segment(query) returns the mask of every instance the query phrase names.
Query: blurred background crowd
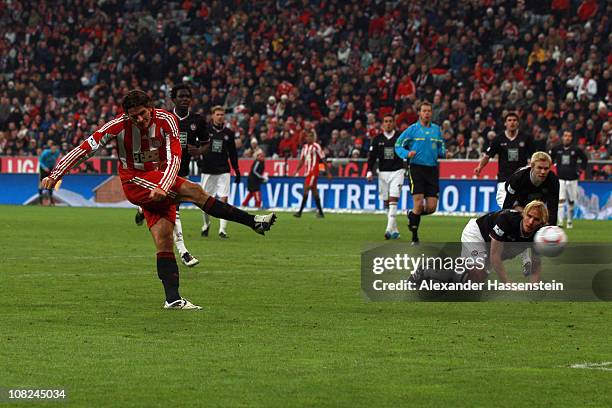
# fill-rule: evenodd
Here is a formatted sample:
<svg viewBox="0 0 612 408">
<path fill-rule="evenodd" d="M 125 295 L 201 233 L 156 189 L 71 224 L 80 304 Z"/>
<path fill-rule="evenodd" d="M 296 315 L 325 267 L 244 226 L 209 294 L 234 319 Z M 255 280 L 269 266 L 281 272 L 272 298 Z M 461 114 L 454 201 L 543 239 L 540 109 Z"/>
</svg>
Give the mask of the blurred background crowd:
<svg viewBox="0 0 612 408">
<path fill-rule="evenodd" d="M 362 0 L 192 1 L 82 0 L 42 1 L 0 0 L 0 155 L 37 155 L 51 139 L 67 152 L 100 125 L 121 113 L 120 100 L 129 88 L 140 88 L 152 94 L 160 107 L 171 109 L 170 90 L 177 83 L 188 82 L 195 92 L 194 110 L 207 114 L 213 105 L 224 105 L 241 157 L 250 157 L 261 148 L 268 157 L 296 157 L 304 129 L 311 128 L 330 157 L 366 157 L 370 139 L 379 130 L 383 114 L 394 113 L 399 131 L 416 121 L 418 103 L 424 99 L 433 102 L 434 122 L 441 126 L 450 158 L 479 158 L 495 133 L 503 130 L 503 112 L 516 109 L 520 114 L 522 131 L 532 134 L 540 150 L 556 145 L 563 130 L 569 129 L 592 160 L 607 160 L 612 152 L 612 38 L 610 27 L 612 0 L 470 0 L 384 1 Z M 111 144 L 102 154 L 115 157 L 116 151 Z"/>
</svg>

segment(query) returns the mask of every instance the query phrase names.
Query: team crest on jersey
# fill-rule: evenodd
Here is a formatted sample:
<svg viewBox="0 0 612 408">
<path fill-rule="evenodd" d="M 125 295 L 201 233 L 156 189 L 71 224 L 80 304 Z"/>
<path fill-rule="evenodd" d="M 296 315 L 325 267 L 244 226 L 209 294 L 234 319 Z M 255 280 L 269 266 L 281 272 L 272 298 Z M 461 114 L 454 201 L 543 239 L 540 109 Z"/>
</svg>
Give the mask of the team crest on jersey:
<svg viewBox="0 0 612 408">
<path fill-rule="evenodd" d="M 195 131 L 197 127 L 195 123 L 193 123 L 190 125 L 190 129 L 193 131 Z"/>
<path fill-rule="evenodd" d="M 161 141 L 157 139 L 153 139 L 151 143 L 152 146 L 155 147 L 160 147 L 161 145 Z"/>
<path fill-rule="evenodd" d="M 434 141 L 432 144 L 432 149 L 436 149 L 437 147 L 437 145 Z"/>
<path fill-rule="evenodd" d="M 224 137 L 225 142 L 226 141 L 228 140 L 228 136 L 226 134 Z"/>
<path fill-rule="evenodd" d="M 520 147 L 524 147 L 525 145 L 525 143 L 524 142 L 520 142 L 519 145 Z"/>
</svg>

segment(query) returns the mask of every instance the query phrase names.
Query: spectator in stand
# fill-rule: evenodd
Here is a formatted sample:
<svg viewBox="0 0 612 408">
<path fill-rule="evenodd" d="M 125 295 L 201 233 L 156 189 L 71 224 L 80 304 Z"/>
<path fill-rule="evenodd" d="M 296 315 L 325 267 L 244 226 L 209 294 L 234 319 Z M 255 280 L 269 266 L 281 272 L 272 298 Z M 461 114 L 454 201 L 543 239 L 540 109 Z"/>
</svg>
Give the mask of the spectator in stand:
<svg viewBox="0 0 612 408">
<path fill-rule="evenodd" d="M 282 7 L 282 2 L 239 3 L 235 7 L 220 1 L 211 6 L 183 8 L 180 2 L 119 3 L 94 1 L 89 7 L 71 8 L 69 2 L 59 1 L 56 7 L 39 7 L 39 3 L 13 0 L 10 13 L 0 13 L 0 36 L 3 40 L 0 72 L 0 131 L 6 132 L 2 154 L 25 153 L 43 147 L 48 139 L 69 150 L 102 123 L 122 113 L 116 95 L 124 95 L 129 87 L 145 88 L 162 108 L 169 103 L 169 89 L 182 82 L 189 82 L 195 94 L 194 112 L 209 112 L 212 106 L 225 104 L 228 109 L 244 104 L 250 114 L 258 113 L 252 127 L 239 118 L 228 124 L 244 143 L 259 135 L 263 126 L 277 139 L 281 132 L 268 122 L 270 118 L 312 120 L 323 148 L 328 147 L 333 129 L 346 130 L 353 136 L 358 118 L 371 130 L 369 115 L 383 119 L 381 115 L 396 107 L 398 126 L 406 127 L 416 121 L 412 106 L 426 99 L 433 99 L 434 122 L 449 120 L 454 133 L 448 143 L 455 143 L 458 132 L 468 135 L 489 117 L 496 118 L 481 134 L 502 128 L 503 108 L 518 109 L 528 126 L 539 125 L 545 132 L 566 122 L 574 131 L 587 128 L 587 119 L 593 119 L 597 131 L 606 120 L 593 118 L 588 102 L 602 103 L 608 112 L 612 99 L 609 16 L 612 12 L 611 2 L 557 0 L 520 2 L 467 2 L 458 9 L 449 1 L 435 0 L 380 4 L 346 0 L 341 9 L 333 2 L 304 3 L 297 7 Z M 22 128 L 28 132 L 25 140 L 17 141 Z M 572 94 L 563 110 L 557 101 L 562 101 Z M 529 88 L 531 98 L 523 98 Z M 526 120 L 533 113 L 533 123 Z"/>
</svg>

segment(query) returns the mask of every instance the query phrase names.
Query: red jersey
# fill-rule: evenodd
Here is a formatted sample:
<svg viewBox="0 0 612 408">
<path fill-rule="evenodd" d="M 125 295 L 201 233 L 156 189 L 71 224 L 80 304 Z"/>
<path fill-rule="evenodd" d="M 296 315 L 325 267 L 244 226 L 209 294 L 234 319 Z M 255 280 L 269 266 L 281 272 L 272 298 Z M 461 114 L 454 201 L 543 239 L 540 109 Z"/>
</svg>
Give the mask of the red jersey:
<svg viewBox="0 0 612 408">
<path fill-rule="evenodd" d="M 304 144 L 301 151 L 300 155 L 300 159 L 304 159 L 305 169 L 305 174 L 309 174 L 314 173 L 318 174 L 319 170 L 319 163 L 326 157 L 320 145 L 316 142 L 311 144 Z"/>
<path fill-rule="evenodd" d="M 181 152 L 178 121 L 174 115 L 164 110 L 153 108 L 151 122 L 146 133 L 142 133 L 140 129 L 125 114 L 106 123 L 78 146 L 63 157 L 56 165 L 51 174 L 52 179 L 58 180 L 71 169 L 95 154 L 97 150 L 104 146 L 112 139 L 116 139 L 119 158 L 119 175 L 123 183 L 127 182 L 142 172 L 157 170 L 163 171 L 163 176 L 156 186 L 167 192 L 174 183 L 180 167 Z"/>
</svg>

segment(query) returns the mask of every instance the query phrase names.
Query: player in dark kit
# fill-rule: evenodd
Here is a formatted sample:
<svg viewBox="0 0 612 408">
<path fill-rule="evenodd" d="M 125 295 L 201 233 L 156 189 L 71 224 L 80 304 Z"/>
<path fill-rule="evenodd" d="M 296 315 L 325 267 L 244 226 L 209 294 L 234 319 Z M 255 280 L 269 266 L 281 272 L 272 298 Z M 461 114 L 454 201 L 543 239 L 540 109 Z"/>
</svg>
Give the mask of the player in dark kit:
<svg viewBox="0 0 612 408">
<path fill-rule="evenodd" d="M 181 158 L 181 165 L 178 174 L 181 177 L 188 178 L 190 171 L 190 165 L 192 157 L 197 159 L 207 150 L 210 140 L 205 118 L 201 115 L 190 111 L 193 97 L 191 88 L 185 84 L 180 84 L 172 89 L 171 93 L 171 97 L 175 107 L 172 111 L 179 121 L 179 135 L 182 153 Z M 191 267 L 198 264 L 199 260 L 191 255 L 184 243 L 180 215 L 179 204 L 176 205 L 176 217 L 173 235 L 176 248 L 179 252 L 181 261 L 187 266 Z M 137 224 L 140 225 L 144 222 L 144 216 L 140 207 L 135 219 Z"/>
<path fill-rule="evenodd" d="M 398 239 L 400 235 L 398 230 L 396 218 L 398 203 L 404 181 L 404 161 L 395 152 L 395 144 L 400 134 L 395 130 L 394 117 L 390 114 L 383 117 L 383 131 L 372 140 L 369 152 L 368 161 L 368 171 L 366 177 L 369 182 L 373 179 L 374 166 L 378 160 L 378 187 L 380 199 L 383 200 L 384 206 L 387 211 L 387 225 L 385 233 L 385 239 Z"/>
<path fill-rule="evenodd" d="M 481 171 L 494 156 L 498 154 L 498 161 L 497 188 L 496 201 L 502 209 L 506 193 L 505 184 L 509 177 L 520 168 L 528 165 L 528 160 L 535 150 L 532 136 L 525 134 L 519 132 L 519 121 L 518 114 L 511 112 L 505 116 L 505 130 L 503 134 L 498 136 L 493 140 L 480 161 L 478 165 L 474 170 L 475 175 L 479 176 Z"/>
<path fill-rule="evenodd" d="M 543 202 L 547 207 L 549 214 L 549 221 L 551 225 L 556 225 L 559 199 L 559 178 L 551 171 L 552 161 L 549 155 L 544 152 L 537 152 L 532 155 L 530 166 L 520 169 L 509 178 L 506 184 L 507 194 L 504 203 L 503 208 L 520 210 L 533 200 L 538 200 Z"/>
<path fill-rule="evenodd" d="M 261 208 L 262 204 L 261 191 L 261 184 L 268 181 L 268 177 L 264 174 L 265 164 L 265 157 L 264 153 L 260 151 L 257 155 L 248 177 L 247 188 L 249 192 L 243 201 L 241 206 L 247 206 L 252 197 L 255 201 L 255 207 Z"/>
<path fill-rule="evenodd" d="M 228 159 L 235 173 L 235 183 L 239 185 L 241 178 L 237 155 L 234 135 L 232 131 L 225 127 L 225 111 L 223 107 L 219 106 L 215 106 L 211 109 L 212 115 L 212 123 L 209 125 L 208 130 L 211 141 L 209 149 L 198 162 L 202 174 L 201 179 L 201 187 L 210 194 L 217 197 L 224 202 L 228 201 L 230 189 L 230 167 Z M 219 237 L 224 239 L 228 238 L 226 231 L 227 221 L 221 218 L 219 230 Z M 209 216 L 205 213 L 201 235 L 207 237 L 210 225 Z"/>
<path fill-rule="evenodd" d="M 477 282 L 485 282 L 489 268 L 494 269 L 502 282 L 509 283 L 510 281 L 503 261 L 512 259 L 525 251 L 533 241 L 537 231 L 548 222 L 548 211 L 544 203 L 537 201 L 531 201 L 521 211 L 505 209 L 484 215 L 477 219 L 471 219 L 463 229 L 461 237 L 462 247 L 461 256 L 464 260 L 466 266 L 471 265 L 465 272 L 457 272 L 452 269 L 432 269 L 422 268 L 418 270 L 411 276 L 410 280 L 419 284 L 424 280 L 432 280 L 442 282 L 464 283 L 468 281 Z M 530 278 L 530 282 L 540 282 L 541 262 L 537 256 L 534 260 L 534 268 Z"/>
<path fill-rule="evenodd" d="M 585 170 L 588 162 L 588 158 L 582 150 L 572 145 L 573 137 L 571 131 L 564 131 L 562 138 L 562 145 L 554 147 L 550 152 L 551 159 L 556 166 L 560 184 L 559 199 L 559 211 L 557 223 L 561 227 L 564 221 L 565 209 L 566 200 L 568 205 L 567 222 L 566 226 L 570 230 L 573 226 L 573 218 L 574 204 L 577 197 L 578 181 L 581 171 Z"/>
</svg>

